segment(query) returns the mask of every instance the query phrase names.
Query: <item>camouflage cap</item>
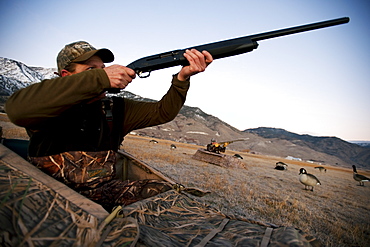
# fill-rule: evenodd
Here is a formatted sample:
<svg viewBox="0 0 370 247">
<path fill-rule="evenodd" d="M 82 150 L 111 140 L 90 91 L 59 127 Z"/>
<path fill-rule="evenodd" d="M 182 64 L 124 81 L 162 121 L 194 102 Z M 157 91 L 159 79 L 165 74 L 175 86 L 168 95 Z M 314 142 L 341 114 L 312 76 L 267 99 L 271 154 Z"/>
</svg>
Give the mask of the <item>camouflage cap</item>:
<svg viewBox="0 0 370 247">
<path fill-rule="evenodd" d="M 104 63 L 113 62 L 114 56 L 112 52 L 108 49 L 103 48 L 98 50 L 88 43 L 84 41 L 77 41 L 79 42 L 74 42 L 65 46 L 59 53 L 57 57 L 57 64 L 59 73 L 67 66 L 72 62 L 79 63 L 83 62 L 87 60 L 93 56 L 96 55 L 100 57 Z"/>
</svg>

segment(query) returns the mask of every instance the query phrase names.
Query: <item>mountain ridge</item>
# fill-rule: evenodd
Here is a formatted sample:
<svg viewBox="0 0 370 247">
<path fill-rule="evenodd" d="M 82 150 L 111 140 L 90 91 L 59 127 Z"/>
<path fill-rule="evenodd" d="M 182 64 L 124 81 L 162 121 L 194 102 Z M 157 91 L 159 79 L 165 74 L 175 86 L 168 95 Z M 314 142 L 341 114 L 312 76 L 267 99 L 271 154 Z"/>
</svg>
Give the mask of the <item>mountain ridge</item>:
<svg viewBox="0 0 370 247">
<path fill-rule="evenodd" d="M 203 112 L 199 107 L 192 107 L 184 105 L 176 118 L 172 121 L 162 125 L 150 127 L 133 131 L 132 134 L 147 136 L 154 138 L 173 140 L 179 142 L 190 143 L 205 146 L 213 139 L 220 141 L 229 141 L 239 139 L 244 139 L 245 141 L 231 143 L 228 147 L 229 150 L 248 152 L 252 153 L 276 156 L 284 158 L 289 157 L 293 157 L 322 164 L 328 164 L 336 166 L 349 167 L 354 164 L 362 168 L 370 169 L 370 148 L 347 142 L 336 137 L 318 137 L 307 135 L 300 135 L 281 129 L 263 127 L 241 131 L 218 118 Z M 7 98 L 14 92 L 33 83 L 46 79 L 55 77 L 55 68 L 30 67 L 20 62 L 10 59 L 0 57 L 0 111 Z M 155 101 L 151 99 L 143 98 L 128 91 L 124 91 L 115 96 L 124 97 L 144 101 Z"/>
<path fill-rule="evenodd" d="M 370 148 L 365 146 L 365 148 L 353 143 L 348 142 L 336 137 L 322 137 L 312 136 L 305 134 L 301 135 L 290 132 L 283 129 L 276 128 L 258 127 L 260 128 L 248 129 L 244 132 L 254 133 L 262 137 L 270 139 L 275 138 L 287 140 L 297 144 L 301 143 L 301 144 L 319 152 L 323 152 L 328 154 L 337 156 L 343 160 L 349 163 L 353 162 L 358 163 L 364 163 L 370 160 Z"/>
<path fill-rule="evenodd" d="M 30 67 L 21 62 L 16 61 L 11 59 L 0 57 L 0 85 L 1 83 L 0 92 L 0 96 L 9 96 L 15 91 L 30 85 L 35 82 L 41 81 L 45 79 L 49 79 L 55 77 L 54 73 L 57 70 L 53 68 Z"/>
</svg>

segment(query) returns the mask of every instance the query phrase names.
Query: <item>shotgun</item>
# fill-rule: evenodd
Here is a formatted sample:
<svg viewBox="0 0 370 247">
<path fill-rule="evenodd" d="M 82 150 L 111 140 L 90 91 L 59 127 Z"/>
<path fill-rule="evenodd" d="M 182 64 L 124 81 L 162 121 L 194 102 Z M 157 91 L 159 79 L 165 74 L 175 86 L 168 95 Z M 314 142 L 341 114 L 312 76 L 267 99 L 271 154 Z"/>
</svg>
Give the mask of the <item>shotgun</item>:
<svg viewBox="0 0 370 247">
<path fill-rule="evenodd" d="M 126 66 L 134 70 L 137 75 L 141 78 L 149 77 L 151 72 L 157 70 L 176 66 L 180 65 L 185 66 L 189 64 L 183 55 L 187 49 L 196 49 L 199 51 L 207 50 L 213 57 L 213 59 L 217 59 L 241 54 L 253 51 L 259 47 L 257 41 L 274 38 L 278 37 L 323 28 L 348 23 L 351 19 L 348 17 L 343 17 L 341 18 L 335 19 L 309 24 L 288 28 L 257 34 L 231 39 L 207 44 L 191 47 L 185 49 L 175 50 L 141 58 Z M 121 90 L 112 88 L 107 90 L 110 93 L 117 93 Z"/>
</svg>

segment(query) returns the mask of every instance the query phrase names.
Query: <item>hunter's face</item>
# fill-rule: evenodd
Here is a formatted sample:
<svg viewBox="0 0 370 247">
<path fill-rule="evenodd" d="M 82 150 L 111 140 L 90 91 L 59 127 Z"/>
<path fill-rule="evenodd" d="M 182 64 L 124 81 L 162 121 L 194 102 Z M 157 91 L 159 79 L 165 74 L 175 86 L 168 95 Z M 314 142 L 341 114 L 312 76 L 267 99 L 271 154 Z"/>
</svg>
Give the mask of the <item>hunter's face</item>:
<svg viewBox="0 0 370 247">
<path fill-rule="evenodd" d="M 77 64 L 75 70 L 72 74 L 76 74 L 85 71 L 98 68 L 105 68 L 105 66 L 103 62 L 100 57 L 96 56 L 92 56 L 91 58 L 86 61 L 82 64 Z"/>
<path fill-rule="evenodd" d="M 96 56 L 92 56 L 92 57 L 83 63 L 75 63 L 74 71 L 72 72 L 65 70 L 65 69 L 61 71 L 61 76 L 66 76 L 81 73 L 81 72 L 93 69 L 101 68 L 105 68 L 105 66 L 103 62 L 100 57 Z"/>
</svg>

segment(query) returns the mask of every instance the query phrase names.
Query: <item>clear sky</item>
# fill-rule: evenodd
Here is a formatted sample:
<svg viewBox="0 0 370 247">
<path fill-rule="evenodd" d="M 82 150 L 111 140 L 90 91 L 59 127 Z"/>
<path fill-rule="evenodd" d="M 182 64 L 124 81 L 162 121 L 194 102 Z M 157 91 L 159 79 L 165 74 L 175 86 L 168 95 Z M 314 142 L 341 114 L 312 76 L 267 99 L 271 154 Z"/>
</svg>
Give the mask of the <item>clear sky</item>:
<svg viewBox="0 0 370 247">
<path fill-rule="evenodd" d="M 0 56 L 17 60 L 31 66 L 56 67 L 55 56 L 65 44 L 84 39 L 98 48 L 109 48 L 116 55 L 115 63 L 126 65 L 139 58 L 167 51 L 284 28 L 348 16 L 352 20 L 347 24 L 258 42 L 259 48 L 250 53 L 213 61 L 207 71 L 192 78 L 186 105 L 197 107 L 241 130 L 259 127 L 269 127 L 282 128 L 295 133 L 319 136 L 336 136 L 345 140 L 370 140 L 370 13 L 370 2 L 366 0 L 314 0 L 308 1 L 293 0 L 237 1 L 203 0 L 109 1 L 78 1 L 22 0 L 8 1 L 0 0 L 0 34 Z M 137 78 L 125 89 L 141 96 L 159 100 L 169 87 L 171 76 L 181 68 L 176 67 L 152 72 L 149 78 L 143 79 Z"/>
</svg>

